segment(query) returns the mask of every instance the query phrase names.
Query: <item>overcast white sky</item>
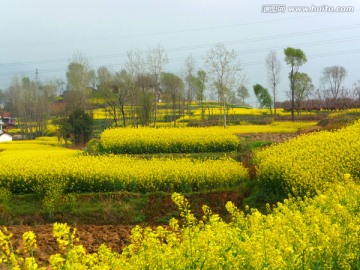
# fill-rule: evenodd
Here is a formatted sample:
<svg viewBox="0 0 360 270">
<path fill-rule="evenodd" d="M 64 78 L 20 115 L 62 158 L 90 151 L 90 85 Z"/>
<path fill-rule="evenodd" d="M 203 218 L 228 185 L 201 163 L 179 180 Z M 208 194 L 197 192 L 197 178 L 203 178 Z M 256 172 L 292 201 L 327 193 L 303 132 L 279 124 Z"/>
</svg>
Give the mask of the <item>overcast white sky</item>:
<svg viewBox="0 0 360 270">
<path fill-rule="evenodd" d="M 116 71 L 123 68 L 126 52 L 137 48 L 145 50 L 160 44 L 166 51 L 170 60 L 164 70 L 181 75 L 185 60 L 191 53 L 196 61 L 197 69 L 204 69 L 203 59 L 210 47 L 217 43 L 224 43 L 228 49 L 233 49 L 237 52 L 248 82 L 247 86 L 250 90 L 252 96 L 248 101 L 255 107 L 255 99 L 252 92 L 252 85 L 259 83 L 268 87 L 265 59 L 270 50 L 276 50 L 282 60 L 285 47 L 301 48 L 306 54 L 309 60 L 300 70 L 308 73 L 316 87 L 319 86 L 322 69 L 327 66 L 336 65 L 344 66 L 349 73 L 344 84 L 349 87 L 360 78 L 360 0 L 343 1 L 327 0 L 298 1 L 266 0 L 141 0 L 0 0 L 0 88 L 5 89 L 14 75 L 35 77 L 35 70 L 39 69 L 39 77 L 42 82 L 56 77 L 65 80 L 66 68 L 71 58 L 78 52 L 87 57 L 94 68 L 105 65 Z M 289 12 L 290 5 L 327 6 L 336 8 L 338 5 L 355 7 L 353 12 Z M 279 91 L 280 99 L 285 99 L 285 93 L 288 89 L 288 76 L 289 68 L 282 61 L 281 83 Z M 269 4 L 281 5 L 285 3 L 286 7 L 285 12 L 269 13 L 261 10 L 269 11 Z"/>
</svg>

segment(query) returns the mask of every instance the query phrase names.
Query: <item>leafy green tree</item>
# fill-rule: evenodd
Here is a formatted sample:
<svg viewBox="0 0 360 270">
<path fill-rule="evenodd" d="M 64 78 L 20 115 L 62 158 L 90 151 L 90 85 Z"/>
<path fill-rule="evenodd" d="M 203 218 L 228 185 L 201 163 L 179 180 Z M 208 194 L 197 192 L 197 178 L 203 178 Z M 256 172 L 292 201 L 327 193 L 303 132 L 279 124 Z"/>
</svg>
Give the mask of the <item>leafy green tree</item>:
<svg viewBox="0 0 360 270">
<path fill-rule="evenodd" d="M 79 108 L 73 111 L 69 116 L 68 121 L 70 125 L 72 130 L 72 134 L 74 135 L 74 140 L 75 144 L 83 144 L 89 141 L 93 132 L 93 118 L 83 110 Z"/>
<path fill-rule="evenodd" d="M 253 86 L 253 88 L 255 95 L 257 98 L 262 108 L 269 108 L 272 115 L 272 99 L 270 94 L 269 93 L 268 89 L 264 88 L 262 85 L 258 84 L 257 84 Z"/>
<path fill-rule="evenodd" d="M 299 70 L 299 69 L 303 64 L 307 62 L 307 59 L 305 54 L 302 50 L 289 47 L 284 50 L 285 58 L 285 62 L 289 65 L 291 69 L 289 75 L 290 82 L 291 96 L 291 105 L 292 121 L 294 121 L 295 99 L 295 86 L 297 74 Z"/>
<path fill-rule="evenodd" d="M 68 141 L 73 131 L 73 129 L 69 122 L 69 119 L 65 117 L 60 117 L 53 120 L 53 124 L 57 126 L 57 130 L 56 134 L 59 142 L 63 140 L 62 139 L 64 140 L 66 146 L 68 145 Z"/>
<path fill-rule="evenodd" d="M 300 110 L 302 102 L 311 95 L 311 94 L 314 89 L 314 85 L 312 83 L 312 79 L 305 73 L 301 73 L 299 72 L 296 77 L 295 88 L 295 103 L 296 109 L 298 114 L 300 114 Z"/>
</svg>

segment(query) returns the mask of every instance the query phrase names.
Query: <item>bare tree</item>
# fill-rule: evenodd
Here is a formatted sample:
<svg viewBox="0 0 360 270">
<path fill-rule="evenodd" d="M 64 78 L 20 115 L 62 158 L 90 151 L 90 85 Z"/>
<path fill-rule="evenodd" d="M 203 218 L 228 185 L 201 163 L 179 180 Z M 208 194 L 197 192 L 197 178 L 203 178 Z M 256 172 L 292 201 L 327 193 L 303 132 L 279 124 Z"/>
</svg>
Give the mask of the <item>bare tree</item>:
<svg viewBox="0 0 360 270">
<path fill-rule="evenodd" d="M 268 80 L 271 86 L 272 93 L 273 99 L 274 116 L 276 116 L 276 95 L 277 87 L 280 81 L 280 77 L 281 63 L 278 57 L 277 56 L 276 51 L 270 51 L 266 59 L 266 64 L 268 75 Z"/>
<path fill-rule="evenodd" d="M 200 102 L 202 110 L 202 121 L 204 118 L 204 106 L 205 90 L 207 79 L 207 75 L 205 71 L 201 70 L 200 69 L 197 73 L 197 76 L 195 80 L 196 93 L 196 97 L 199 102 Z"/>
<path fill-rule="evenodd" d="M 341 86 L 344 80 L 347 75 L 347 72 L 345 68 L 341 66 L 332 66 L 328 67 L 323 68 L 323 74 L 321 78 L 321 82 L 326 85 L 327 85 L 326 90 L 328 90 L 331 95 L 331 97 L 333 100 L 335 107 L 338 98 L 340 94 Z"/>
<path fill-rule="evenodd" d="M 224 127 L 228 126 L 227 125 L 226 120 L 226 115 L 227 111 L 226 106 L 231 91 L 235 91 L 234 87 L 239 84 L 241 68 L 235 51 L 226 49 L 224 45 L 220 43 L 221 44 L 217 44 L 208 51 L 205 63 L 208 69 L 207 73 L 213 85 L 217 91 L 220 103 L 223 107 Z"/>
<path fill-rule="evenodd" d="M 106 114 L 110 116 L 113 120 L 116 127 L 118 126 L 118 104 L 116 94 L 113 89 L 114 84 L 114 80 L 115 74 L 108 69 L 107 67 L 103 66 L 102 66 L 98 68 L 97 73 L 97 77 L 98 83 L 97 88 L 100 94 L 104 100 L 105 106 L 105 110 Z"/>
<path fill-rule="evenodd" d="M 155 83 L 155 89 L 154 87 L 155 92 L 154 113 L 154 127 L 156 127 L 157 117 L 157 106 L 160 96 L 160 83 L 161 77 L 164 67 L 168 62 L 168 58 L 164 48 L 159 45 L 158 46 L 154 48 L 150 48 L 147 53 L 147 65 L 150 75 L 152 76 Z"/>
<path fill-rule="evenodd" d="M 357 100 L 357 106 L 360 107 L 360 80 L 358 80 L 356 84 L 355 82 L 353 85 L 353 90 L 352 94 L 355 100 Z"/>
<path fill-rule="evenodd" d="M 36 137 L 45 135 L 48 121 L 50 116 L 50 104 L 55 100 L 56 92 L 56 86 L 50 83 L 46 84 L 42 84 L 38 81 L 33 81 L 26 77 L 20 78 L 14 78 L 6 93 L 7 102 L 6 106 L 12 113 L 18 117 L 21 123 L 22 134 L 31 139 Z"/>
<path fill-rule="evenodd" d="M 248 89 L 242 84 L 241 84 L 237 90 L 237 94 L 238 96 L 241 100 L 241 104 L 244 105 L 245 105 L 245 99 L 250 97 Z"/>
<path fill-rule="evenodd" d="M 144 52 L 139 49 L 138 49 L 127 52 L 127 59 L 125 63 L 125 68 L 131 79 L 132 85 L 131 83 L 131 88 L 129 91 L 130 106 L 132 122 L 133 126 L 136 127 L 138 126 L 138 116 L 137 112 L 139 109 L 140 103 L 140 99 L 139 95 L 140 91 L 140 85 L 145 85 L 147 82 L 141 82 L 142 79 L 147 80 L 147 69 L 146 62 L 144 58 Z"/>
<path fill-rule="evenodd" d="M 185 63 L 185 74 L 184 78 L 186 87 L 185 88 L 185 97 L 187 104 L 187 111 L 190 116 L 190 105 L 194 98 L 196 93 L 195 77 L 194 75 L 195 63 L 194 59 L 191 54 L 186 58 Z"/>
<path fill-rule="evenodd" d="M 154 80 L 154 77 L 147 74 L 143 74 L 138 76 L 136 81 L 135 84 L 136 89 L 138 89 L 138 95 L 137 100 L 138 98 L 139 105 L 136 109 L 136 113 L 138 117 L 139 123 L 144 126 L 149 126 L 151 118 L 151 112 L 153 112 L 155 91 L 154 90 L 157 84 Z"/>
<path fill-rule="evenodd" d="M 182 79 L 176 75 L 172 73 L 164 73 L 162 77 L 161 84 L 164 91 L 168 96 L 168 98 L 171 102 L 172 118 L 174 125 L 175 128 L 176 126 L 176 121 L 177 117 L 176 112 L 176 103 L 181 101 L 180 100 L 182 99 L 184 90 L 184 83 Z"/>
<path fill-rule="evenodd" d="M 125 105 L 128 104 L 130 93 L 133 83 L 133 82 L 130 75 L 125 71 L 127 70 L 122 70 L 121 72 L 117 72 L 114 77 L 114 80 L 111 86 L 112 91 L 116 99 L 116 103 L 118 108 L 120 111 L 123 120 L 123 124 L 124 128 L 126 126 L 126 122 Z"/>
</svg>

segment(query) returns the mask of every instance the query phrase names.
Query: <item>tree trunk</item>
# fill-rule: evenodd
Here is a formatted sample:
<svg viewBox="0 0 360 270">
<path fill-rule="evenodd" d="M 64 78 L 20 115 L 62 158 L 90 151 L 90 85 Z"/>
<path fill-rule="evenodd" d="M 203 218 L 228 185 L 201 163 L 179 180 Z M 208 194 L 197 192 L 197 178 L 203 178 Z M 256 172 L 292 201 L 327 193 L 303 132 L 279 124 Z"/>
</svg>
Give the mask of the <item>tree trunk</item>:
<svg viewBox="0 0 360 270">
<path fill-rule="evenodd" d="M 156 129 L 157 115 L 157 109 L 158 93 L 158 87 L 156 84 L 155 93 L 155 99 L 154 114 L 154 126 Z"/>
<path fill-rule="evenodd" d="M 226 124 L 227 119 L 226 114 L 226 101 L 224 96 L 223 108 L 224 112 L 224 128 L 228 127 L 227 126 L 227 122 Z"/>
<path fill-rule="evenodd" d="M 274 117 L 276 117 L 276 103 L 275 105 L 276 101 L 276 84 L 273 84 L 273 96 L 274 98 L 273 103 L 274 113 Z"/>
<path fill-rule="evenodd" d="M 122 102 L 121 106 L 121 110 L 123 121 L 123 126 L 126 127 L 126 121 L 124 108 L 124 104 Z"/>
<path fill-rule="evenodd" d="M 201 102 L 202 114 L 202 118 L 200 119 L 204 120 L 204 106 L 203 101 L 201 98 Z"/>
<path fill-rule="evenodd" d="M 291 78 L 291 106 L 292 104 L 291 109 L 292 121 L 296 120 L 295 119 L 294 115 L 295 103 L 295 88 L 294 90 L 295 86 L 295 81 L 296 73 L 294 76 L 294 73 L 293 68 L 292 68 L 290 76 Z"/>
</svg>

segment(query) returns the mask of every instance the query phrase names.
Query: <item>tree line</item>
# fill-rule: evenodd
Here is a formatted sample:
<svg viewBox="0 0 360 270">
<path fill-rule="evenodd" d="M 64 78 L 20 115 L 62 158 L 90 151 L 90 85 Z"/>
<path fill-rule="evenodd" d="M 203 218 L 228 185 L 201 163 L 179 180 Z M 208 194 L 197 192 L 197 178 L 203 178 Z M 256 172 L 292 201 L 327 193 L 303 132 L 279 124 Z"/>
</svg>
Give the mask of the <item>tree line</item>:
<svg viewBox="0 0 360 270">
<path fill-rule="evenodd" d="M 299 115 L 302 110 L 319 110 L 323 109 L 328 110 L 353 108 L 360 107 L 360 80 L 356 83 L 354 83 L 352 89 L 349 89 L 344 86 L 344 81 L 347 75 L 347 71 L 344 67 L 337 65 L 326 67 L 322 70 L 321 83 L 321 87 L 315 89 L 311 77 L 307 74 L 299 71 L 301 67 L 307 62 L 306 54 L 300 49 L 288 47 L 284 49 L 285 63 L 290 67 L 289 76 L 288 74 L 290 90 L 285 93 L 290 100 L 282 102 L 277 102 L 276 98 L 278 90 L 278 85 L 280 81 L 280 75 L 281 63 L 275 51 L 270 51 L 266 59 L 266 65 L 268 73 L 268 81 L 271 88 L 271 95 L 268 89 L 258 84 L 253 86 L 254 92 L 259 102 L 261 107 L 269 108 L 276 115 L 276 107 L 278 107 L 291 110 L 292 120 L 294 120 L 295 110 Z"/>
<path fill-rule="evenodd" d="M 9 87 L 4 91 L 0 91 L 0 104 L 4 104 L 4 109 L 11 112 L 20 120 L 22 133 L 29 138 L 45 135 L 47 124 L 51 116 L 56 116 L 56 123 L 62 127 L 62 135 L 67 136 L 75 130 L 73 117 L 84 117 L 79 111 L 85 113 L 98 106 L 102 106 L 113 122 L 113 126 L 157 126 L 159 121 L 171 122 L 173 126 L 177 126 L 177 120 L 182 116 L 191 115 L 192 102 L 196 101 L 201 110 L 201 120 L 205 119 L 205 90 L 209 89 L 217 101 L 223 117 L 222 123 L 226 128 L 229 103 L 246 105 L 246 99 L 250 97 L 247 82 L 239 61 L 239 56 L 235 50 L 228 49 L 222 44 L 217 44 L 208 50 L 204 62 L 204 70 L 198 70 L 191 54 L 184 63 L 184 73 L 180 75 L 165 71 L 165 67 L 168 62 L 168 58 L 164 48 L 159 45 L 146 51 L 134 50 L 127 52 L 124 68 L 116 72 L 103 65 L 94 71 L 86 58 L 79 53 L 71 59 L 67 67 L 65 89 L 59 98 L 59 89 L 64 87 L 64 83 L 58 80 L 43 84 L 38 79 L 32 80 L 27 77 L 13 79 Z M 281 65 L 282 61 L 275 51 L 270 51 L 265 61 L 270 91 L 258 83 L 252 87 L 261 107 L 269 108 L 276 115 L 276 108 L 282 105 L 291 110 L 293 121 L 295 112 L 299 113 L 312 99 L 312 105 L 336 108 L 342 106 L 345 99 L 355 106 L 360 106 L 360 81 L 355 84 L 352 91 L 345 88 L 343 84 L 347 74 L 346 68 L 336 65 L 324 68 L 321 81 L 323 87 L 316 90 L 309 75 L 299 70 L 307 61 L 306 55 L 302 50 L 289 47 L 284 50 L 284 60 L 289 68 L 289 90 L 287 94 L 290 101 L 279 104 L 278 100 Z M 96 97 L 102 102 L 95 104 L 89 97 Z M 88 136 L 82 134 L 77 140 L 85 140 Z"/>
</svg>

